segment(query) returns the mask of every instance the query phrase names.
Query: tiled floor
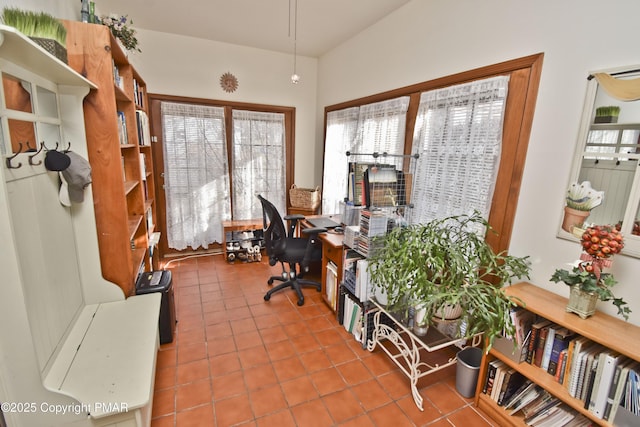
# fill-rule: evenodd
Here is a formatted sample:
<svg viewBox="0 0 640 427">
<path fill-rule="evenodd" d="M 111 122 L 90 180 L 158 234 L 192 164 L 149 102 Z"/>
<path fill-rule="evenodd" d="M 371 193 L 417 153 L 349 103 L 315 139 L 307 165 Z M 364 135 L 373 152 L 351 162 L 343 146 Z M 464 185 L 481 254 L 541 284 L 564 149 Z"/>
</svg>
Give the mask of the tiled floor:
<svg viewBox="0 0 640 427">
<path fill-rule="evenodd" d="M 178 322 L 173 343 L 162 345 L 159 352 L 152 417 L 152 427 L 180 426 L 261 426 L 287 427 L 362 426 L 401 426 L 468 427 L 493 425 L 473 407 L 471 400 L 462 397 L 455 391 L 455 366 L 422 379 L 419 384 L 424 401 L 424 412 L 418 410 L 410 393 L 409 380 L 379 349 L 371 353 L 363 349 L 338 323 L 335 316 L 314 289 L 305 289 L 305 305 L 298 308 L 294 292 L 288 289 L 275 294 L 268 303 L 263 300 L 268 276 L 279 273 L 279 267 L 269 267 L 266 262 L 227 264 L 222 256 L 214 255 L 172 262 L 167 266 L 173 273 Z"/>
</svg>

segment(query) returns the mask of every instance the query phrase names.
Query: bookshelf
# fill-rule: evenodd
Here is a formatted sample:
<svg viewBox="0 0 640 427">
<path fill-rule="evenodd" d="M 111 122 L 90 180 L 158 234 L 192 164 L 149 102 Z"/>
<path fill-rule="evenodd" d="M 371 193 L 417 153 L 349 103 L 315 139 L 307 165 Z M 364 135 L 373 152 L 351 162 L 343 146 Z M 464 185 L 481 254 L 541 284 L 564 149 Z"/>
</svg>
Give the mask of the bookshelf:
<svg viewBox="0 0 640 427">
<path fill-rule="evenodd" d="M 72 21 L 63 21 L 67 31 L 67 50 L 69 66 L 96 84 L 99 88 L 91 91 L 83 102 L 89 159 L 92 169 L 94 203 L 102 273 L 104 278 L 119 285 L 126 297 L 135 293 L 135 283 L 139 272 L 157 269 L 158 260 L 152 243 L 157 222 L 157 208 L 154 198 L 154 177 L 151 144 L 148 126 L 148 108 L 146 83 L 129 61 L 127 56 L 106 26 Z"/>
<path fill-rule="evenodd" d="M 640 361 L 640 327 L 633 325 L 598 311 L 586 320 L 564 310 L 568 299 L 526 282 L 522 282 L 507 288 L 506 293 L 521 300 L 525 309 L 549 320 L 609 349 L 636 361 Z M 605 426 L 614 425 L 597 417 L 585 408 L 582 401 L 571 396 L 564 386 L 556 381 L 554 377 L 541 368 L 525 362 L 518 363 L 494 348 L 483 357 L 475 400 L 475 404 L 501 425 L 518 426 L 526 426 L 521 416 L 511 416 L 488 396 L 481 392 L 487 372 L 488 363 L 494 359 L 498 359 L 544 389 L 576 411 L 588 418 L 598 425 Z"/>
</svg>

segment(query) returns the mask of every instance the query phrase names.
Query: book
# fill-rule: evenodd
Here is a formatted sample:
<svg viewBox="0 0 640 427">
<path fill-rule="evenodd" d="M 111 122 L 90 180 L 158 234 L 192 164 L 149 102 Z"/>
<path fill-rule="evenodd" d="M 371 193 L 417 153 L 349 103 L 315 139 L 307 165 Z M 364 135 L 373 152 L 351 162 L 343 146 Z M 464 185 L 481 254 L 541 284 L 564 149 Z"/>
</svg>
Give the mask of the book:
<svg viewBox="0 0 640 427">
<path fill-rule="evenodd" d="M 531 424 L 535 427 L 554 427 L 563 426 L 567 423 L 571 421 L 575 416 L 575 412 L 566 405 L 565 404 L 561 404 L 550 409 L 548 414 L 542 419 Z"/>
<path fill-rule="evenodd" d="M 512 408 L 509 415 L 513 415 L 517 413 L 524 407 L 538 397 L 541 391 L 540 387 L 534 383 L 531 383 L 532 387 L 525 392 L 522 396 L 513 403 Z"/>
<path fill-rule="evenodd" d="M 491 399 L 497 402 L 499 394 L 501 389 L 504 376 L 507 370 L 506 364 L 498 367 L 496 373 L 491 395 L 490 394 Z"/>
<path fill-rule="evenodd" d="M 540 328 L 538 335 L 535 352 L 533 359 L 533 365 L 541 368 L 541 364 L 545 348 L 546 340 L 551 322 L 548 322 L 546 325 Z"/>
<path fill-rule="evenodd" d="M 618 364 L 610 389 L 603 417 L 604 420 L 614 419 L 610 416 L 616 412 L 613 409 L 614 405 L 618 406 L 620 402 L 620 395 L 618 395 L 618 388 L 623 389 L 628 373 L 630 367 L 637 363 L 634 360 L 628 359 L 622 363 Z"/>
<path fill-rule="evenodd" d="M 536 318 L 535 313 L 529 311 L 519 307 L 510 311 L 510 313 L 515 330 L 515 339 L 519 347 L 524 345 L 526 336 L 530 333 L 533 324 Z"/>
<path fill-rule="evenodd" d="M 562 384 L 567 370 L 568 349 L 565 349 L 561 351 L 559 358 L 558 364 L 558 368 L 556 372 L 556 381 Z"/>
<path fill-rule="evenodd" d="M 590 341 L 584 337 L 579 337 L 574 340 L 573 345 L 573 349 L 570 345 L 568 356 L 568 375 L 565 375 L 564 386 L 571 393 L 575 393 L 575 388 L 577 375 L 577 371 L 579 368 L 579 354 L 581 353 L 583 345 L 584 345 Z"/>
<path fill-rule="evenodd" d="M 609 350 L 601 352 L 598 364 L 598 375 L 594 384 L 594 391 L 592 394 L 592 398 L 588 409 L 599 418 L 603 418 L 609 392 L 612 385 L 614 375 L 618 364 L 622 360 L 622 356 L 614 352 Z"/>
<path fill-rule="evenodd" d="M 521 373 L 515 372 L 515 368 L 511 373 L 508 380 L 505 379 L 507 385 L 503 387 L 503 391 L 499 397 L 497 404 L 502 407 L 520 387 L 525 383 L 526 379 Z"/>
<path fill-rule="evenodd" d="M 585 371 L 585 367 L 586 363 L 587 353 L 591 347 L 595 345 L 593 342 L 589 341 L 580 351 L 576 356 L 577 357 L 575 369 L 573 373 L 573 377 L 570 392 L 571 397 L 579 398 Z"/>
<path fill-rule="evenodd" d="M 492 391 L 496 373 L 498 365 L 503 362 L 497 359 L 493 359 L 488 365 L 486 379 L 485 383 L 483 387 L 483 393 L 490 395 Z"/>
<path fill-rule="evenodd" d="M 538 397 L 531 402 L 522 409 L 522 414 L 525 418 L 525 422 L 529 423 L 527 420 L 532 418 L 536 416 L 540 413 L 551 407 L 553 402 L 559 400 L 545 390 L 542 390 Z M 559 404 L 560 402 L 556 403 Z"/>
<path fill-rule="evenodd" d="M 545 370 L 548 370 L 550 358 L 554 343 L 556 330 L 558 329 L 558 325 L 553 324 L 548 327 L 548 329 L 545 340 L 544 347 L 543 355 L 541 360 L 540 367 Z"/>
<path fill-rule="evenodd" d="M 585 382 L 582 395 L 583 405 L 584 409 L 589 409 L 590 404 L 591 400 L 591 396 L 594 391 L 594 386 L 598 371 L 597 367 L 599 363 L 599 354 L 594 354 L 593 356 L 589 356 L 588 366 L 588 370 L 586 374 Z"/>
<path fill-rule="evenodd" d="M 554 340 L 551 346 L 551 351 L 548 364 L 547 372 L 550 374 L 555 376 L 558 366 L 558 362 L 560 353 L 568 347 L 570 339 L 574 334 L 566 328 L 559 328 L 555 331 Z"/>
<path fill-rule="evenodd" d="M 621 379 L 618 385 L 618 387 L 610 415 L 608 420 L 615 420 L 617 411 L 621 407 L 633 412 L 632 409 L 633 390 L 636 389 L 636 399 L 637 397 L 637 371 L 640 367 L 640 364 L 635 363 L 627 369 L 623 369 Z"/>
<path fill-rule="evenodd" d="M 540 332 L 543 327 L 551 323 L 550 321 L 545 319 L 541 319 L 541 320 L 531 325 L 531 335 L 530 339 L 526 358 L 526 362 L 530 364 L 534 364 L 534 359 L 539 339 Z"/>
<path fill-rule="evenodd" d="M 531 389 L 536 385 L 529 380 L 525 379 L 523 383 L 507 400 L 504 404 L 504 410 L 508 409 L 515 405 L 516 401 L 519 399 Z"/>
<path fill-rule="evenodd" d="M 507 367 L 502 377 L 500 387 L 496 394 L 496 402 L 500 407 L 503 400 L 505 392 L 513 374 L 515 373 L 515 369 Z"/>
<path fill-rule="evenodd" d="M 597 355 L 601 351 L 601 347 L 599 345 L 595 345 L 587 350 L 585 358 L 584 367 L 583 366 L 581 377 L 578 378 L 578 389 L 576 397 L 584 403 L 586 395 L 588 391 L 589 380 L 591 379 L 591 369 L 594 362 L 594 357 L 597 361 Z"/>
</svg>

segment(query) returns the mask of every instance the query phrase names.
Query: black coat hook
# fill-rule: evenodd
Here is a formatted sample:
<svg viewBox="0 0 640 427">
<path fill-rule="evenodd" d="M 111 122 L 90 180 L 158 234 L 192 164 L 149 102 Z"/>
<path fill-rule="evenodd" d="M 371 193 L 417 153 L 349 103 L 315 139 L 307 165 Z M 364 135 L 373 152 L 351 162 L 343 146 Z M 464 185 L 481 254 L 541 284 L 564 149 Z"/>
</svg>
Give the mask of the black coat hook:
<svg viewBox="0 0 640 427">
<path fill-rule="evenodd" d="M 7 157 L 6 162 L 7 168 L 10 169 L 16 169 L 21 167 L 22 163 L 20 162 L 19 161 L 17 165 L 14 165 L 10 162 L 16 157 L 23 152 L 23 144 L 20 142 L 18 142 L 19 146 L 19 150 L 13 156 Z"/>
<path fill-rule="evenodd" d="M 37 151 L 36 150 L 34 154 L 28 156 L 29 165 L 34 166 L 42 164 L 42 160 L 37 161 L 39 162 L 34 162 L 33 159 L 36 156 L 43 150 L 44 144 L 45 143 L 42 143 Z M 27 141 L 26 143 L 27 147 L 27 151 L 31 152 L 35 150 L 35 148 L 31 149 L 29 142 Z"/>
</svg>

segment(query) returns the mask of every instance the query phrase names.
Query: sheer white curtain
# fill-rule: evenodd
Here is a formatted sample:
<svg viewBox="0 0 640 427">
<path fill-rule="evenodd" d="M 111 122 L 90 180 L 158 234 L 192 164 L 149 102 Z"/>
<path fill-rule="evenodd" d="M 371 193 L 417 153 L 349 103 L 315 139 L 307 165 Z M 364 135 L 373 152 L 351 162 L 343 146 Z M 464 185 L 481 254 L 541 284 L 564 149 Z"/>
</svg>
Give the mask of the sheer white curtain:
<svg viewBox="0 0 640 427">
<path fill-rule="evenodd" d="M 285 168 L 286 152 L 284 114 L 251 111 L 233 110 L 233 146 L 231 159 L 233 188 L 233 216 L 236 220 L 256 218 L 262 218 L 262 208 L 256 195 L 260 194 L 275 205 L 279 212 L 284 216 L 286 209 L 286 172 Z"/>
<path fill-rule="evenodd" d="M 200 247 L 207 248 L 210 243 L 222 241 L 222 230 L 221 221 L 231 219 L 224 119 L 224 108 L 166 102 L 162 102 L 161 109 L 163 128 L 164 172 L 166 203 L 167 236 L 169 247 L 180 250 L 189 247 L 196 249 Z"/>
<path fill-rule="evenodd" d="M 345 154 L 350 148 L 354 142 L 357 130 L 359 106 L 327 113 L 326 133 L 325 142 L 322 205 L 322 212 L 326 214 L 339 213 L 339 202 L 344 200 L 347 188 L 347 176 L 348 160 Z"/>
<path fill-rule="evenodd" d="M 476 209 L 487 219 L 490 210 L 500 159 L 504 113 L 509 76 L 497 77 L 426 92 L 421 95 L 413 146 L 414 153 L 419 153 L 411 199 L 415 208 L 410 210 L 410 222 L 419 223 L 452 215 L 471 214 Z"/>
<path fill-rule="evenodd" d="M 327 119 L 327 141 L 325 145 L 325 157 L 323 187 L 323 213 L 337 213 L 338 202 L 344 200 L 347 193 L 348 162 L 374 163 L 383 161 L 369 155 L 375 152 L 381 153 L 400 154 L 404 153 L 404 145 L 406 121 L 406 115 L 409 103 L 409 96 L 392 99 L 343 110 L 335 112 L 334 129 L 329 140 L 329 113 Z M 392 163 L 401 166 L 403 161 L 391 158 L 384 160 L 385 163 Z M 357 120 L 355 134 L 353 127 L 357 111 Z M 358 154 L 347 157 L 346 151 Z"/>
</svg>

